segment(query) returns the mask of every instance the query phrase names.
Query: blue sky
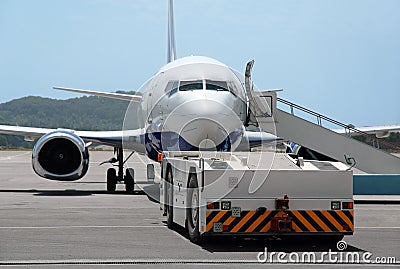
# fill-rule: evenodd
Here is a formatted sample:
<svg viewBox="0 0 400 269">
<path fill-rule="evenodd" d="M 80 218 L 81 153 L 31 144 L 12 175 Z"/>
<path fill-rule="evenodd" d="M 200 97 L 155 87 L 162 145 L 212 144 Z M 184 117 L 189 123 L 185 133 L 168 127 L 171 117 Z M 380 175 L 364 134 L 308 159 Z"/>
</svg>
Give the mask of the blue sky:
<svg viewBox="0 0 400 269">
<path fill-rule="evenodd" d="M 177 52 L 178 56 L 201 55 L 212 57 L 242 72 L 248 60 L 255 59 L 253 78 L 259 89 L 285 88 L 280 96 L 338 120 L 360 126 L 371 125 L 400 124 L 400 0 L 306 0 L 302 1 L 288 0 L 261 1 L 257 0 L 175 0 L 175 17 Z M 166 62 L 167 0 L 0 0 L 0 102 L 29 95 L 59 98 L 67 98 L 79 96 L 72 93 L 56 92 L 50 88 L 56 86 L 113 91 L 120 89 L 136 90 Z"/>
</svg>

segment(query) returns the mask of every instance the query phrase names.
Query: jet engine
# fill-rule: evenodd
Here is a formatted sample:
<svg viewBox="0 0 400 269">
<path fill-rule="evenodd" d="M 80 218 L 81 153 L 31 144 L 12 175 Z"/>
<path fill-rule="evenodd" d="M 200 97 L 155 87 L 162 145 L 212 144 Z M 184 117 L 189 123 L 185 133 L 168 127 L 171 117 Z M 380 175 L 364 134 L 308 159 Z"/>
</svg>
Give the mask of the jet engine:
<svg viewBox="0 0 400 269">
<path fill-rule="evenodd" d="M 84 142 L 81 138 L 70 131 L 62 130 L 57 130 L 41 137 L 34 146 L 32 153 L 32 165 L 35 172 L 40 176 L 51 180 L 68 181 L 73 181 L 81 178 L 87 173 L 89 162 L 89 152 Z"/>
</svg>

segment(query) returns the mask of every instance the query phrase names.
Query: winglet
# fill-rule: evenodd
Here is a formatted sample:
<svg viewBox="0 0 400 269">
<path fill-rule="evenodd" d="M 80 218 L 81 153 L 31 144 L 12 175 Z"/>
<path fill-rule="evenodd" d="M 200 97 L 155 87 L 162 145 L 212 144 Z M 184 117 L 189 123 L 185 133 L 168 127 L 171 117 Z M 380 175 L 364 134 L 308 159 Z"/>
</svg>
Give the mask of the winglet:
<svg viewBox="0 0 400 269">
<path fill-rule="evenodd" d="M 116 99 L 131 101 L 138 102 L 142 101 L 142 96 L 125 94 L 115 93 L 111 93 L 94 91 L 88 90 L 77 89 L 58 87 L 53 87 L 53 89 L 80 93 L 93 95 Z"/>
</svg>

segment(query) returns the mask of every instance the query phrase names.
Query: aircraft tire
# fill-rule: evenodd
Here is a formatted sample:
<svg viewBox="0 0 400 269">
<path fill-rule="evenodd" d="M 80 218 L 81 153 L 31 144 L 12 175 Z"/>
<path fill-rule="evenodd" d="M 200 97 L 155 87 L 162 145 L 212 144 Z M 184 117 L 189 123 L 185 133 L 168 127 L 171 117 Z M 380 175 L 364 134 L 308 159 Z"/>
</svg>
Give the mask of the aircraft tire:
<svg viewBox="0 0 400 269">
<path fill-rule="evenodd" d="M 196 175 L 191 174 L 189 179 L 188 190 L 188 205 L 186 210 L 187 228 L 188 233 L 190 241 L 194 243 L 200 243 L 199 221 L 200 223 L 199 216 L 199 190 Z"/>
<path fill-rule="evenodd" d="M 130 168 L 126 169 L 126 174 L 124 179 L 126 191 L 128 193 L 133 193 L 134 191 L 134 170 L 133 168 Z"/>
<path fill-rule="evenodd" d="M 107 191 L 110 192 L 114 192 L 116 189 L 117 180 L 116 171 L 114 168 L 109 168 L 107 171 Z"/>
</svg>

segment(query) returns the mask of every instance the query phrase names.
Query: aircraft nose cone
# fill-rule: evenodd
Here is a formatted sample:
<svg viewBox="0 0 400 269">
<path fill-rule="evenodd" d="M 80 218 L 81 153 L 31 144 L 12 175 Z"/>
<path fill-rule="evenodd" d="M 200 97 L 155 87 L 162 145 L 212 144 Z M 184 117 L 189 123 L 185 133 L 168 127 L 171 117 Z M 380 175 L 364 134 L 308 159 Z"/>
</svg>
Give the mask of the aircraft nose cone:
<svg viewBox="0 0 400 269">
<path fill-rule="evenodd" d="M 214 100 L 204 99 L 187 101 L 180 105 L 170 113 L 168 117 L 165 121 L 164 128 L 168 131 L 176 131 L 179 137 L 196 149 L 205 150 L 230 151 L 235 149 L 240 142 L 243 132 L 242 123 L 236 114 L 231 109 L 220 102 Z M 183 150 L 182 148 L 177 150 Z"/>
</svg>

